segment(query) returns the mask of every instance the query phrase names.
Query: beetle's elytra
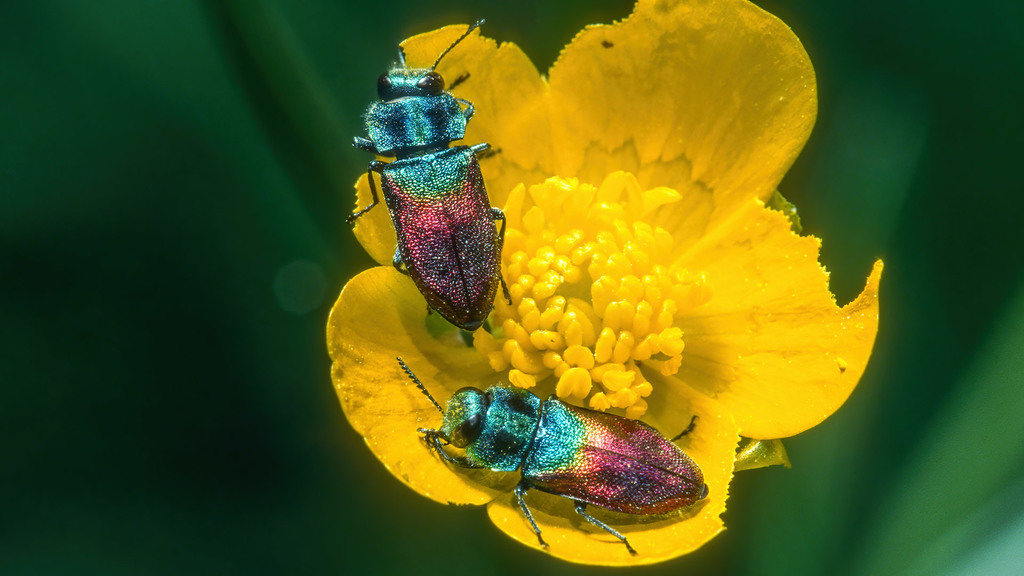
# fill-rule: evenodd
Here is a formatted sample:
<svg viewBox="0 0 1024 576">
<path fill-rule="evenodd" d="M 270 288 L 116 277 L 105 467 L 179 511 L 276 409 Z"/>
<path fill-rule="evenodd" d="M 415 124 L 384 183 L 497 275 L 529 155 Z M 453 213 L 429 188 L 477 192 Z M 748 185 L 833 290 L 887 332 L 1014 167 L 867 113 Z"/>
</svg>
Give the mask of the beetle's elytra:
<svg viewBox="0 0 1024 576">
<path fill-rule="evenodd" d="M 678 446 L 645 423 L 564 403 L 553 396 L 544 401 L 528 391 L 510 386 L 494 386 L 484 391 L 469 387 L 457 391 L 442 408 L 403 361 L 398 358 L 401 368 L 444 416 L 439 429 L 419 429 L 430 447 L 447 463 L 466 468 L 483 468 L 501 472 L 520 471 L 521 479 L 513 493 L 543 548 L 547 546 L 525 500 L 526 492 L 532 488 L 574 500 L 576 512 L 586 520 L 618 538 L 632 555 L 636 553 L 625 536 L 586 512 L 585 507 L 590 504 L 618 512 L 641 515 L 661 514 L 685 507 L 705 498 L 708 492 L 701 470 Z M 464 450 L 464 455 L 451 454 L 444 447 L 450 446 Z"/>
<path fill-rule="evenodd" d="M 456 326 L 471 331 L 480 327 L 492 308 L 499 283 L 507 301 L 511 301 L 500 272 L 501 253 L 506 220 L 501 210 L 490 205 L 477 156 L 490 147 L 485 143 L 450 147 L 451 142 L 462 139 L 475 107 L 445 90 L 444 78 L 434 70 L 444 56 L 482 23 L 483 19 L 472 26 L 440 55 L 430 68 L 407 68 L 403 52 L 399 49 L 399 64 L 378 78 L 379 101 L 371 104 L 366 114 L 368 138 L 355 137 L 354 146 L 376 155 L 395 158 L 393 162 L 370 161 L 367 172 L 372 199 L 369 205 L 352 213 L 348 219 L 350 224 L 379 203 L 374 173 L 378 176 L 398 239 L 393 261 L 397 270 L 411 277 L 430 307 Z M 495 221 L 501 221 L 500 230 L 495 229 Z"/>
</svg>

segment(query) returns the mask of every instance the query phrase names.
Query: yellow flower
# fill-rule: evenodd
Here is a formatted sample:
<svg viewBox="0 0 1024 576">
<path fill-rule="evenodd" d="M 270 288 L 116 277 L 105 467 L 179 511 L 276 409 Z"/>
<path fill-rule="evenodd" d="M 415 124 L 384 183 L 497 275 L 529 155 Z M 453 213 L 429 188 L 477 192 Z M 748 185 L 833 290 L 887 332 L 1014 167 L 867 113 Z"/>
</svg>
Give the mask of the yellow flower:
<svg viewBox="0 0 1024 576">
<path fill-rule="evenodd" d="M 474 32 L 443 60 L 438 71 L 449 80 L 470 74 L 455 92 L 476 105 L 465 143 L 489 142 L 499 153 L 481 161 L 492 204 L 503 208 L 509 221 L 502 263 L 514 303 L 495 302 L 490 331 L 477 330 L 470 346 L 457 330 L 440 324 L 410 280 L 391 268 L 395 234 L 383 206 L 364 215 L 356 227 L 357 238 L 381 266 L 361 273 L 347 284 L 331 314 L 328 335 L 335 387 L 349 421 L 389 470 L 414 490 L 443 503 L 486 504 L 491 520 L 512 538 L 537 549 L 539 543 L 509 493 L 517 477 L 450 467 L 429 450 L 415 429 L 438 427 L 441 415 L 404 376 L 393 358 L 402 356 L 441 403 L 462 386 L 488 387 L 506 381 L 542 396 L 554 393 L 567 401 L 642 419 L 669 437 L 684 429 L 692 415 L 700 416 L 695 430 L 678 443 L 702 468 L 710 497 L 688 509 L 661 516 L 633 516 L 590 510 L 627 536 L 639 554 L 633 557 L 611 536 L 578 520 L 568 499 L 533 491 L 526 497 L 553 555 L 573 562 L 614 565 L 655 563 L 693 551 L 723 529 L 722 519 L 740 437 L 771 439 L 793 436 L 823 421 L 845 401 L 864 371 L 877 330 L 879 261 L 859 298 L 839 308 L 828 289 L 828 274 L 817 262 L 819 240 L 792 232 L 786 216 L 764 206 L 809 136 L 816 113 L 815 74 L 799 41 L 782 22 L 745 1 L 640 1 L 631 17 L 615 25 L 587 27 L 564 50 L 545 81 L 515 44 L 498 44 Z M 407 40 L 403 45 L 410 66 L 428 66 L 466 27 L 452 26 Z M 369 201 L 365 177 L 358 184 L 359 207 Z"/>
</svg>

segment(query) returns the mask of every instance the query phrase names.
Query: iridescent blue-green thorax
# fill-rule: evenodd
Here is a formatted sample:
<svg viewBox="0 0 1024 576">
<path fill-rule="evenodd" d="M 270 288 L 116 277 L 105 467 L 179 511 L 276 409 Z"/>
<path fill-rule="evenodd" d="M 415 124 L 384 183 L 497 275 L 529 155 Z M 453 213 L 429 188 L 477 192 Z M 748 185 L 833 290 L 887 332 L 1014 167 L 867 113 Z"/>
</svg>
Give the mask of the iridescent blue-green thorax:
<svg viewBox="0 0 1024 576">
<path fill-rule="evenodd" d="M 407 96 L 393 100 L 374 102 L 369 108 L 366 115 L 366 121 L 369 137 L 376 145 L 378 153 L 384 156 L 408 157 L 426 150 L 446 147 L 453 141 L 460 140 L 464 137 L 467 121 L 452 94 L 444 93 L 436 96 L 411 97 Z"/>
</svg>

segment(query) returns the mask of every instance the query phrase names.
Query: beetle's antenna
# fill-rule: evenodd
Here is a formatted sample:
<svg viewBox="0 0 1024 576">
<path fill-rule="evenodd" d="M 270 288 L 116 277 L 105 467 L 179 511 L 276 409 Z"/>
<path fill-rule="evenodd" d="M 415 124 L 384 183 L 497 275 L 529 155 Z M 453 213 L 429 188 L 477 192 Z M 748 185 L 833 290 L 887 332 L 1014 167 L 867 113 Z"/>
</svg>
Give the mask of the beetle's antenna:
<svg viewBox="0 0 1024 576">
<path fill-rule="evenodd" d="M 439 63 L 453 48 L 470 34 L 474 30 L 480 27 L 485 21 L 484 19 L 480 19 L 469 27 L 466 32 L 452 43 L 437 59 L 430 69 L 430 70 L 434 70 Z"/>
<path fill-rule="evenodd" d="M 427 390 L 423 384 L 405 363 L 401 357 L 395 357 L 403 370 L 422 392 L 434 405 L 442 414 L 444 414 L 444 410 Z"/>
</svg>

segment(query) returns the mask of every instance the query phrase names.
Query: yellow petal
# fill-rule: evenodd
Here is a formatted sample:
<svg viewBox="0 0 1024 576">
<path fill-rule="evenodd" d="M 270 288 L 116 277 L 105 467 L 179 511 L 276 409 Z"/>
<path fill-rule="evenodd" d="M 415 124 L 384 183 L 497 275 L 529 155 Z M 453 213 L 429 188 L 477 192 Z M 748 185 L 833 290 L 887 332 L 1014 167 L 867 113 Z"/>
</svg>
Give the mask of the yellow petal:
<svg viewBox="0 0 1024 576">
<path fill-rule="evenodd" d="M 454 391 L 464 386 L 489 387 L 498 381 L 482 355 L 465 345 L 455 328 L 446 338 L 432 338 L 425 328 L 426 304 L 411 281 L 390 267 L 376 267 L 359 274 L 346 285 L 331 313 L 327 332 L 329 352 L 333 361 L 332 377 L 338 396 L 349 422 L 364 439 L 374 454 L 394 476 L 419 493 L 443 503 L 483 504 L 506 489 L 496 475 L 469 474 L 453 470 L 433 453 L 422 440 L 416 428 L 437 428 L 442 415 L 402 372 L 394 357 L 401 356 L 442 406 Z"/>
<path fill-rule="evenodd" d="M 734 414 L 742 435 L 755 438 L 782 438 L 797 434 L 821 422 L 842 405 L 863 373 L 873 345 L 878 325 L 878 285 L 883 264 L 877 262 L 860 297 L 845 307 L 839 308 L 828 288 L 828 274 L 818 263 L 819 240 L 794 234 L 786 217 L 752 199 L 728 218 L 707 224 L 702 239 L 680 249 L 679 264 L 689 269 L 703 270 L 714 293 L 708 302 L 679 319 L 686 344 L 677 378 L 722 402 Z"/>
<path fill-rule="evenodd" d="M 698 1 L 641 0 L 630 18 L 613 25 L 588 27 L 567 46 L 550 72 L 552 133 L 558 174 L 596 183 L 615 170 L 634 171 L 643 187 L 668 186 L 682 192 L 714 192 L 721 208 L 730 209 L 751 196 L 767 199 L 806 142 L 816 115 L 816 84 L 813 68 L 800 42 L 784 23 L 745 0 Z"/>
<path fill-rule="evenodd" d="M 701 468 L 709 489 L 709 497 L 687 509 L 663 515 L 643 516 L 615 513 L 591 505 L 586 511 L 626 536 L 638 555 L 633 557 L 617 539 L 579 517 L 569 499 L 532 490 L 527 493 L 526 500 L 543 535 L 551 555 L 571 562 L 600 565 L 639 565 L 660 562 L 691 552 L 712 538 L 724 528 L 720 516 L 724 511 L 734 455 L 739 439 L 734 421 L 712 400 L 682 386 L 659 385 L 655 387 L 661 397 L 651 404 L 651 414 L 645 419 L 669 438 L 685 429 L 694 413 L 699 417 L 693 432 L 676 442 Z M 488 505 L 488 513 L 496 526 L 511 537 L 532 548 L 540 549 L 537 538 L 522 513 L 513 495 L 504 493 Z"/>
</svg>

